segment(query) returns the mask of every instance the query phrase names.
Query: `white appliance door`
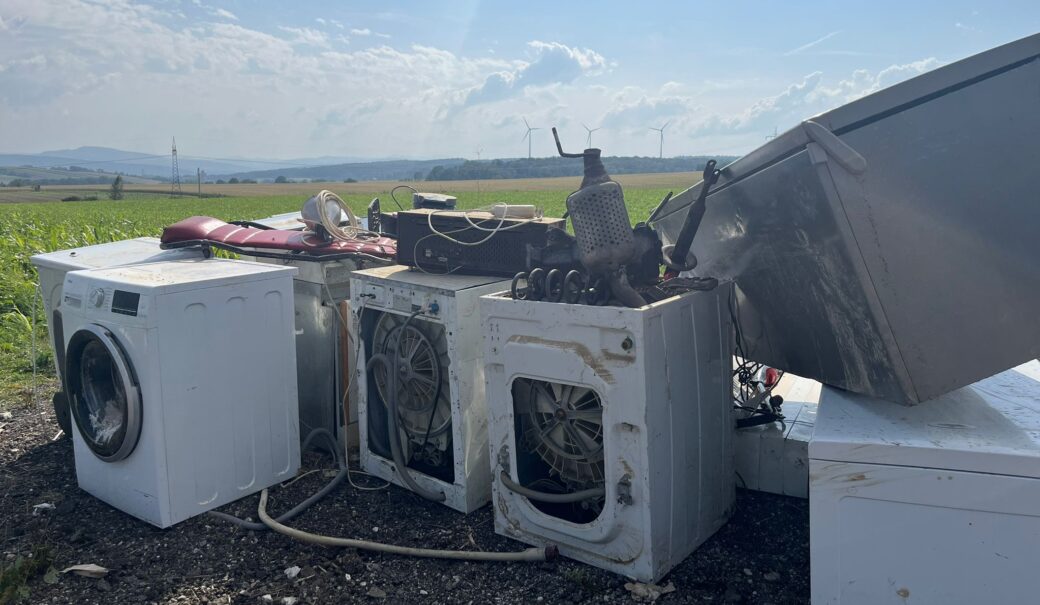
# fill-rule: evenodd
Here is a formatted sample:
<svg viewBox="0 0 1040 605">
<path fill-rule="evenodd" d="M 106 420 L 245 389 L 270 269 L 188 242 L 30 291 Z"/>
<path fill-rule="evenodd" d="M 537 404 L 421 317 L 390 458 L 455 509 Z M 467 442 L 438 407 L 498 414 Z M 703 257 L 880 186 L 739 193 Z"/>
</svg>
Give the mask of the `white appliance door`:
<svg viewBox="0 0 1040 605">
<path fill-rule="evenodd" d="M 110 331 L 102 326 L 91 324 L 80 328 L 70 338 L 65 357 L 65 374 L 68 390 L 68 396 L 76 429 L 92 452 L 104 462 L 113 462 L 124 459 L 132 453 L 141 434 L 142 405 L 139 386 L 129 359 Z"/>
<path fill-rule="evenodd" d="M 1011 603 L 1035 603 L 1040 592 L 1040 574 L 1036 573 L 1040 554 L 1040 480 L 1025 477 L 923 468 L 810 460 L 810 525 L 812 604 L 873 605 Z"/>
</svg>

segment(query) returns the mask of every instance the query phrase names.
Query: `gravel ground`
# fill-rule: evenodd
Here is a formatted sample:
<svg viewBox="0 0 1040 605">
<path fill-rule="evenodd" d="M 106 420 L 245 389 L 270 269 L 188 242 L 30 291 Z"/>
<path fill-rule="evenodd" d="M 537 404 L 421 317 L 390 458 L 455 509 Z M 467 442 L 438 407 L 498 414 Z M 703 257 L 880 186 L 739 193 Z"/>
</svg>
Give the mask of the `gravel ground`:
<svg viewBox="0 0 1040 605">
<path fill-rule="evenodd" d="M 634 600 L 618 576 L 564 558 L 551 563 L 475 563 L 412 559 L 306 545 L 277 534 L 247 532 L 204 515 L 162 531 L 112 508 L 77 489 L 69 438 L 53 439 L 58 430 L 48 405 L 37 408 L 14 408 L 0 422 L 0 566 L 10 566 L 18 556 L 46 547 L 58 571 L 74 564 L 95 563 L 111 570 L 103 579 L 58 574 L 56 583 L 48 583 L 40 573 L 28 582 L 30 603 L 355 603 L 626 603 Z M 740 490 L 733 519 L 659 584 L 674 584 L 675 591 L 662 596 L 657 603 L 780 603 L 809 601 L 808 505 L 806 501 Z M 295 521 L 295 526 L 312 532 L 380 540 L 404 545 L 459 549 L 518 550 L 525 546 L 495 534 L 490 506 L 465 516 L 396 488 L 366 493 L 345 485 Z M 287 509 L 327 481 L 320 471 L 272 492 L 269 508 L 274 514 Z M 256 516 L 257 495 L 221 509 L 242 516 Z M 329 459 L 310 453 L 303 460 L 307 470 L 331 466 Z M 56 507 L 33 515 L 33 506 L 47 502 Z M 302 569 L 296 579 L 289 579 L 284 570 L 295 566 Z"/>
</svg>

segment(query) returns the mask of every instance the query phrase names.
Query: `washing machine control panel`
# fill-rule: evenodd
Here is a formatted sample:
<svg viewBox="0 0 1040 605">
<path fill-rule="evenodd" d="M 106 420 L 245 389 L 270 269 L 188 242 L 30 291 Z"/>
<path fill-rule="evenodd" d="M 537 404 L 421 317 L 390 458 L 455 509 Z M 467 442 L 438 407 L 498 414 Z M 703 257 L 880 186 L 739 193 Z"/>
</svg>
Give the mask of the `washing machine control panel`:
<svg viewBox="0 0 1040 605">
<path fill-rule="evenodd" d="M 86 284 L 67 282 L 63 296 L 62 305 L 68 308 L 81 309 L 89 316 L 102 317 L 114 314 L 125 317 L 131 317 L 143 319 L 148 316 L 148 309 L 150 305 L 150 297 L 142 295 L 138 292 L 133 292 L 98 284 Z"/>
</svg>

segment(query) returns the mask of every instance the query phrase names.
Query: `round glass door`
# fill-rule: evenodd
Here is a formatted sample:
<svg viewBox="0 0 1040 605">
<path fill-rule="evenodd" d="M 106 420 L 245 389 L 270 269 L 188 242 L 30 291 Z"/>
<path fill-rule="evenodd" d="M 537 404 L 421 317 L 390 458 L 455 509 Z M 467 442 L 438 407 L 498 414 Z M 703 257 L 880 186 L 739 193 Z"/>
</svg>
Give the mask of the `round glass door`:
<svg viewBox="0 0 1040 605">
<path fill-rule="evenodd" d="M 133 451 L 140 435 L 142 410 L 139 389 L 125 355 L 108 330 L 100 326 L 90 325 L 79 330 L 70 340 L 66 355 L 66 373 L 69 401 L 76 426 L 85 443 L 97 457 L 111 463 L 125 458 Z"/>
</svg>

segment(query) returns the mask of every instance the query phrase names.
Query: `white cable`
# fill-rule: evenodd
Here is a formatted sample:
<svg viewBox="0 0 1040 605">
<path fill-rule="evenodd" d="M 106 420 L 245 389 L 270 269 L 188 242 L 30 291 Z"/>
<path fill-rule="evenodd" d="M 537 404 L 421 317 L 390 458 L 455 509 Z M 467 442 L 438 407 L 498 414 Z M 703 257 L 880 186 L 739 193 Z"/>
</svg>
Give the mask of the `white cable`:
<svg viewBox="0 0 1040 605">
<path fill-rule="evenodd" d="M 342 241 L 362 241 L 380 237 L 379 234 L 360 228 L 360 224 L 356 216 L 347 204 L 336 194 L 328 190 L 322 190 L 315 196 L 318 200 L 320 221 L 322 226 L 334 239 Z M 328 202 L 334 202 L 347 216 L 349 226 L 345 229 L 326 212 Z"/>
<path fill-rule="evenodd" d="M 349 449 L 349 404 L 348 407 L 348 416 L 345 420 L 344 427 L 344 446 L 345 466 L 347 470 L 347 480 L 353 488 L 360 491 L 379 491 L 387 488 L 390 483 L 368 472 L 357 470 L 350 470 Z M 349 398 L 349 385 L 356 372 L 361 348 L 361 338 L 355 337 L 356 345 L 353 357 L 354 366 L 352 370 L 348 365 L 347 384 L 339 404 L 339 408 L 343 409 L 343 403 Z M 349 343 L 350 331 L 347 327 L 350 323 L 343 313 L 327 284 L 324 280 L 322 285 L 329 300 L 336 310 L 336 313 L 347 332 Z M 384 481 L 385 485 L 374 487 L 367 487 L 356 484 L 351 477 L 353 473 L 375 478 Z M 365 307 L 365 299 L 361 299 L 361 303 L 358 313 L 359 318 Z"/>
<path fill-rule="evenodd" d="M 514 220 L 503 217 L 498 219 L 498 224 L 493 228 L 486 228 L 473 222 L 468 215 L 473 212 L 486 212 L 485 210 L 477 209 L 460 212 L 472 229 L 489 233 L 482 239 L 475 242 L 466 242 L 450 237 L 448 233 L 456 233 L 468 229 L 463 229 L 447 232 L 440 232 L 434 227 L 432 222 L 433 216 L 442 212 L 450 212 L 447 210 L 435 210 L 430 212 L 427 216 L 428 226 L 432 234 L 435 235 L 459 245 L 472 247 L 484 244 L 500 232 L 517 228 L 538 220 L 537 218 L 518 220 L 513 224 L 508 226 L 504 226 L 507 220 Z M 493 221 L 496 219 L 492 218 L 487 221 Z"/>
</svg>

